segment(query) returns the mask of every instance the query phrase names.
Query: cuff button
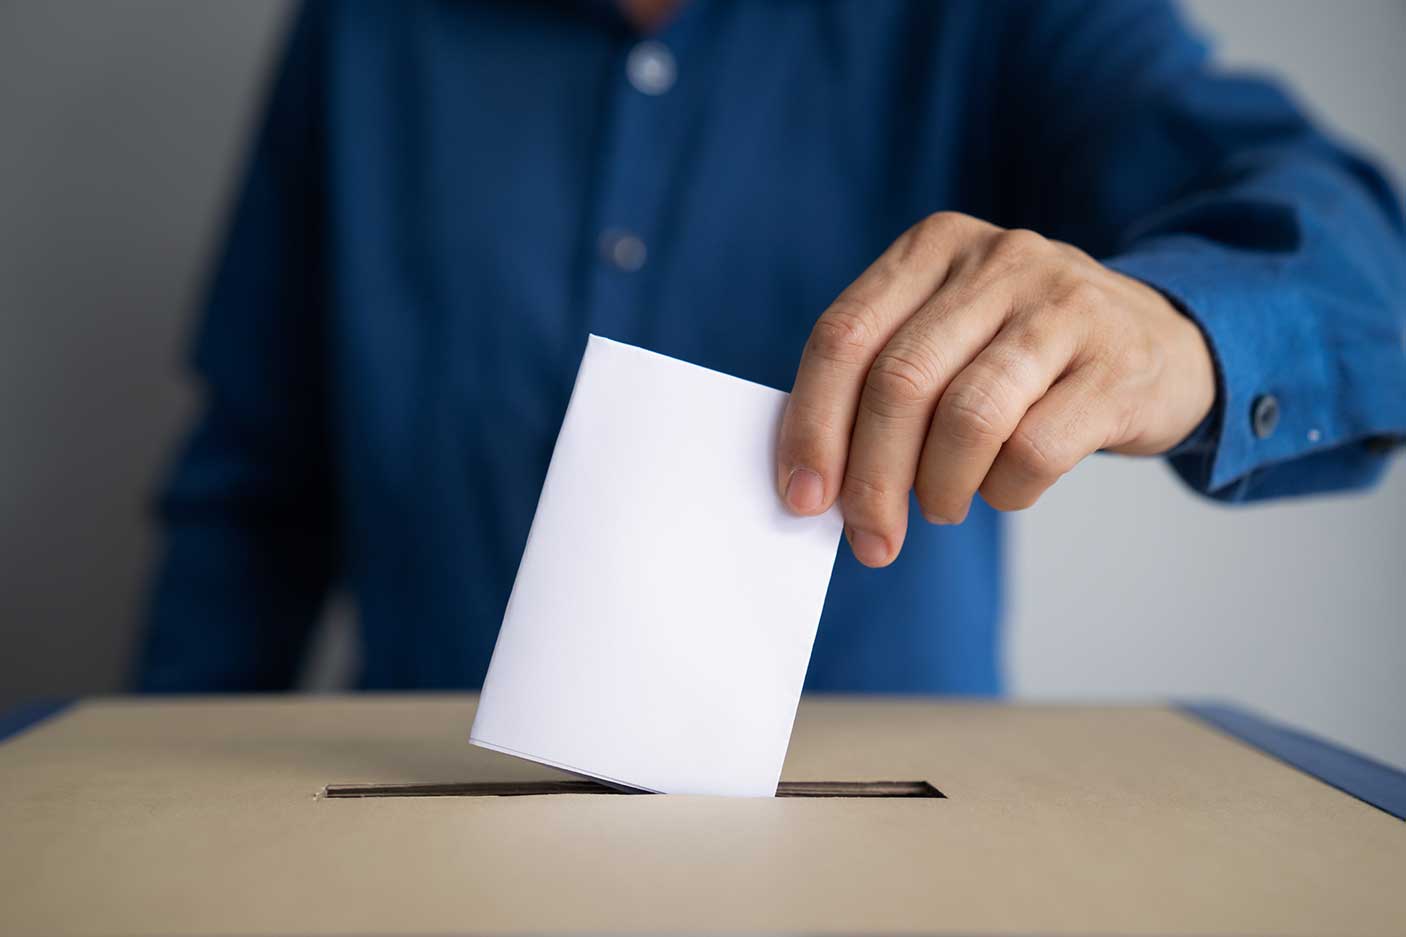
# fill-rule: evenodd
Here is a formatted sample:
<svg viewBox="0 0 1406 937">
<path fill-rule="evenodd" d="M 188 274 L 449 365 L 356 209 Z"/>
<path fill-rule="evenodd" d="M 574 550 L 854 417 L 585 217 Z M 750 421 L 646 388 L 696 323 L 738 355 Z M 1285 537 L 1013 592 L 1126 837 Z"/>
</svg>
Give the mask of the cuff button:
<svg viewBox="0 0 1406 937">
<path fill-rule="evenodd" d="M 1274 433 L 1278 425 L 1280 416 L 1280 406 L 1276 396 L 1266 394 L 1255 399 L 1251 412 L 1251 424 L 1255 436 L 1260 439 L 1266 439 Z"/>
</svg>

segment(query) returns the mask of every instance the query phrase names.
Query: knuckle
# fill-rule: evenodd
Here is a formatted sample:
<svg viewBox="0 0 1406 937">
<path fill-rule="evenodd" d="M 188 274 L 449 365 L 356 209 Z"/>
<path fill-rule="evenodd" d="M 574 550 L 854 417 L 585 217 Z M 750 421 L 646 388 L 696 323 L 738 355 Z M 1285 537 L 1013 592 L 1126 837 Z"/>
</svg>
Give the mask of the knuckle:
<svg viewBox="0 0 1406 937">
<path fill-rule="evenodd" d="M 948 236 L 955 230 L 963 226 L 968 218 L 959 212 L 947 211 L 940 211 L 926 216 L 914 226 L 915 233 L 921 238 L 940 238 Z"/>
<path fill-rule="evenodd" d="M 926 402 L 935 394 L 938 379 L 935 367 L 924 361 L 920 355 L 900 350 L 886 350 L 877 357 L 866 378 L 866 396 L 870 398 L 870 403 L 908 409 Z"/>
<path fill-rule="evenodd" d="M 958 212 L 941 211 L 925 217 L 907 230 L 903 240 L 905 260 L 927 258 L 960 240 L 973 219 Z"/>
<path fill-rule="evenodd" d="M 778 446 L 778 457 L 784 462 L 804 465 L 819 469 L 829 464 L 834 458 L 833 447 L 836 440 L 847 437 L 847 433 L 843 432 L 835 414 L 823 408 L 811 405 L 794 395 L 790 399 Z"/>
<path fill-rule="evenodd" d="M 1002 399 L 1035 389 L 1047 368 L 1046 361 L 1061 344 L 1058 325 L 1036 315 L 1023 315 L 1003 331 L 963 376 L 963 380 L 979 375 L 976 379 L 1002 392 Z"/>
<path fill-rule="evenodd" d="M 1103 291 L 1088 277 L 1076 275 L 1064 278 L 1051 292 L 1050 305 L 1057 310 L 1080 316 L 1085 316 L 1095 313 L 1104 303 Z"/>
<path fill-rule="evenodd" d="M 1037 482 L 1049 481 L 1062 475 L 1070 466 L 1066 465 L 1066 455 L 1038 434 L 1019 429 L 1006 444 L 1004 454 L 1009 466 L 1021 480 Z"/>
<path fill-rule="evenodd" d="M 1008 340 L 1010 353 L 1007 362 L 1008 367 L 1029 367 L 1046 356 L 1050 347 L 1059 347 L 1060 325 L 1047 317 L 1035 315 L 1027 318 L 1010 331 Z"/>
<path fill-rule="evenodd" d="M 1087 403 L 1091 409 L 1118 411 L 1130 406 L 1140 397 L 1147 378 L 1158 369 L 1151 358 L 1131 337 L 1114 335 L 1109 337 L 1100 347 L 1088 353 L 1088 359 L 1083 368 Z"/>
<path fill-rule="evenodd" d="M 844 363 L 852 363 L 862 359 L 866 353 L 868 340 L 871 334 L 874 315 L 872 308 L 866 302 L 850 297 L 840 296 L 816 322 L 812 329 L 807 351 L 823 360 Z"/>
<path fill-rule="evenodd" d="M 979 447 L 1003 440 L 1004 412 L 996 396 L 981 383 L 976 381 L 964 381 L 950 388 L 939 403 L 938 416 L 941 427 L 955 442 L 966 447 Z"/>
<path fill-rule="evenodd" d="M 784 426 L 789 435 L 799 438 L 811 438 L 827 436 L 839 432 L 841 428 L 838 417 L 832 410 L 811 403 L 793 395 L 790 400 Z"/>
<path fill-rule="evenodd" d="M 881 479 L 869 477 L 863 474 L 852 471 L 846 474 L 843 484 L 841 497 L 844 503 L 847 518 L 851 520 L 868 518 L 878 513 L 881 506 L 893 497 L 895 493 Z"/>
<path fill-rule="evenodd" d="M 1031 230 L 1018 228 L 1003 231 L 995 236 L 992 250 L 993 256 L 1003 261 L 1016 265 L 1025 264 L 1041 254 L 1049 244 L 1045 238 Z"/>
</svg>

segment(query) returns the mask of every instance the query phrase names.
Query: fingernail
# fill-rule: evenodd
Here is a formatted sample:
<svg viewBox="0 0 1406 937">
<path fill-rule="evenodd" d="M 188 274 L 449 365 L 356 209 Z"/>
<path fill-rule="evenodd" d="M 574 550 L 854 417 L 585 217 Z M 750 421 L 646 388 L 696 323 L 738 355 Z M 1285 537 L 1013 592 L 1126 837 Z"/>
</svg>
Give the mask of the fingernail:
<svg viewBox="0 0 1406 937">
<path fill-rule="evenodd" d="M 888 546 L 886 540 L 880 536 L 863 530 L 850 530 L 849 538 L 852 549 L 857 559 L 862 563 L 869 566 L 876 566 L 885 563 L 888 559 Z"/>
<path fill-rule="evenodd" d="M 797 468 L 792 472 L 787 485 L 785 500 L 791 510 L 803 514 L 809 514 L 818 511 L 822 504 L 824 495 L 823 482 L 818 474 L 806 468 Z"/>
</svg>

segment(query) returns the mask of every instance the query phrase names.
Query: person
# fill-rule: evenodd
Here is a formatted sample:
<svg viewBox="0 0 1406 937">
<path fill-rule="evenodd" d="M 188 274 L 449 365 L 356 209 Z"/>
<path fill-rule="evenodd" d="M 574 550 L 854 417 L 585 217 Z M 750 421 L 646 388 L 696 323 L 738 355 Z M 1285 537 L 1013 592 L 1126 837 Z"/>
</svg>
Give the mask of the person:
<svg viewBox="0 0 1406 937">
<path fill-rule="evenodd" d="M 237 203 L 193 354 L 206 404 L 159 501 L 165 541 L 137 681 L 147 691 L 277 690 L 295 681 L 328 589 L 346 588 L 359 610 L 362 688 L 474 688 L 484 674 L 588 331 L 793 392 L 777 445 L 777 496 L 803 515 L 840 503 L 847 527 L 807 676 L 810 690 L 998 693 L 1002 511 L 1022 509 L 1091 452 L 1162 455 L 1194 490 L 1227 502 L 1363 487 L 1379 476 L 1406 431 L 1406 236 L 1399 204 L 1378 171 L 1316 129 L 1274 84 L 1218 73 L 1174 6 L 1153 0 L 933 3 L 928 0 L 308 3 L 297 16 Z"/>
</svg>

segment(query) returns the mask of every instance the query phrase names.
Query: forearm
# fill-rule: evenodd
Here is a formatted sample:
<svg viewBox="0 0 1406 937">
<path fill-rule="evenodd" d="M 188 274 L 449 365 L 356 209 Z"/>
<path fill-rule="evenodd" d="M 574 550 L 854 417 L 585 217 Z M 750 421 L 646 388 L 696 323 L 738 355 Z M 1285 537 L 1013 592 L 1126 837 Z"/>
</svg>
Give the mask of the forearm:
<svg viewBox="0 0 1406 937">
<path fill-rule="evenodd" d="M 1171 464 L 1197 490 L 1228 501 L 1358 487 L 1378 476 L 1397 440 L 1406 435 L 1406 246 L 1399 202 L 1379 171 L 1318 131 L 1283 90 L 1264 80 L 1218 72 L 1167 4 L 1116 2 L 1075 7 L 1054 3 L 1030 8 L 1049 34 L 1075 29 L 1079 39 L 1015 56 L 1014 80 L 1032 90 L 1026 120 L 1046 148 L 1034 148 L 1027 180 L 1035 197 L 1024 223 L 1079 244 L 1113 268 L 1153 286 L 1200 326 L 1215 361 L 1219 389 L 1212 418 L 1195 440 L 1175 451 Z"/>
<path fill-rule="evenodd" d="M 1216 360 L 1219 386 L 1216 414 L 1198 451 L 1179 452 L 1171 463 L 1193 488 L 1224 500 L 1243 500 L 1365 486 L 1379 475 L 1396 443 L 1406 435 L 1406 250 L 1393 197 L 1370 168 L 1313 136 L 1297 144 L 1241 156 L 1234 176 L 1171 205 L 1134 237 L 1110 266 L 1153 285 L 1176 302 L 1202 327 Z"/>
</svg>

